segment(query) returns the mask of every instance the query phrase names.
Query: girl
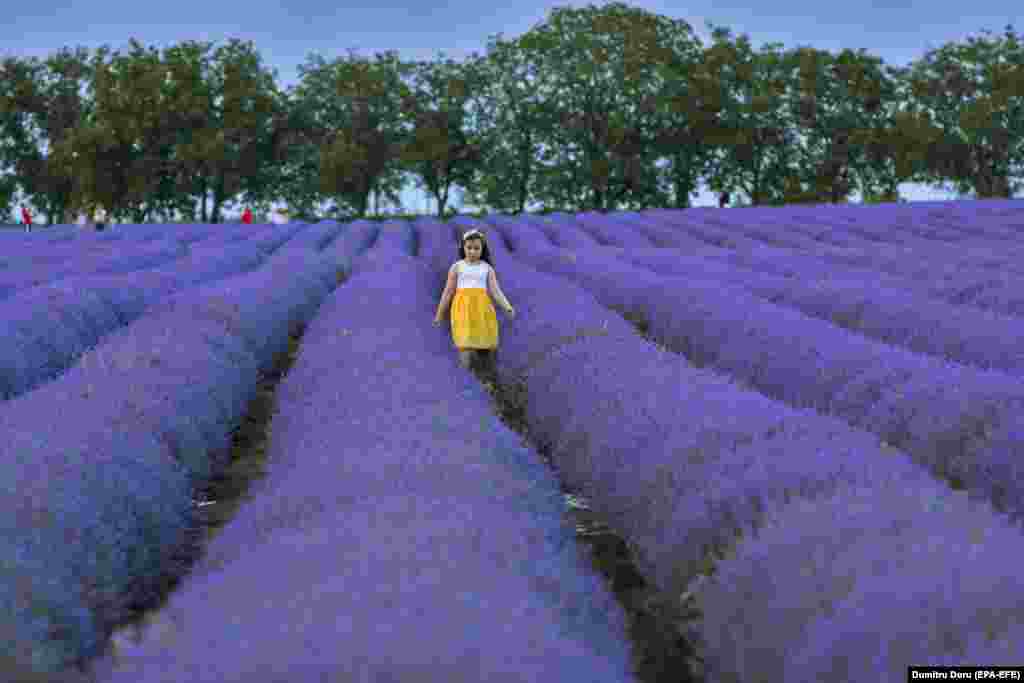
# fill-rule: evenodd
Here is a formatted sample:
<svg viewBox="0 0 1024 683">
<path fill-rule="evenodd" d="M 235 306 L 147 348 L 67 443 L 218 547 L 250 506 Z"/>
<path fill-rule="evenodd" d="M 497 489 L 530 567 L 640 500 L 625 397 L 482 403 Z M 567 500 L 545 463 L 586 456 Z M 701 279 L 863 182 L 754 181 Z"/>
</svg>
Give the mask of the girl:
<svg viewBox="0 0 1024 683">
<path fill-rule="evenodd" d="M 451 325 L 453 341 L 459 352 L 459 360 L 463 367 L 469 369 L 471 362 L 471 355 L 486 350 L 490 351 L 492 359 L 498 343 L 498 327 L 495 309 L 488 294 L 488 290 L 511 318 L 515 318 L 515 311 L 500 288 L 491 261 L 490 254 L 483 232 L 473 229 L 463 234 L 459 249 L 460 260 L 450 267 L 446 284 L 434 320 L 434 325 L 439 325 L 451 300 Z"/>
</svg>

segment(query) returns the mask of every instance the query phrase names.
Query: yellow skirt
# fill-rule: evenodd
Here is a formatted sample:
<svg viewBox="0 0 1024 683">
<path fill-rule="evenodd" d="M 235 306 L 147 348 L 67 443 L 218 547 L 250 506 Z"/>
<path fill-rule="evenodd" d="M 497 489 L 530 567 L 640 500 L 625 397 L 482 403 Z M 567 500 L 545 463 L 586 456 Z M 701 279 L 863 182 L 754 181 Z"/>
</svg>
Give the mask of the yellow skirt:
<svg viewBox="0 0 1024 683">
<path fill-rule="evenodd" d="M 454 345 L 461 349 L 495 349 L 498 344 L 498 323 L 495 309 L 486 290 L 482 288 L 463 288 L 456 291 L 451 306 L 451 326 Z"/>
</svg>

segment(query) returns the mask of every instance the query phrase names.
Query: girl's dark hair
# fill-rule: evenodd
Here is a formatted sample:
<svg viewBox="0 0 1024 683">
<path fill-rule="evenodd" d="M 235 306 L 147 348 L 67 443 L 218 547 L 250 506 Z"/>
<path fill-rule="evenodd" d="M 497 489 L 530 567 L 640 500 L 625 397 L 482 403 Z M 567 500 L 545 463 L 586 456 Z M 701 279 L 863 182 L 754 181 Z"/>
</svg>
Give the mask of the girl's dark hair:
<svg viewBox="0 0 1024 683">
<path fill-rule="evenodd" d="M 486 236 L 480 230 L 480 234 L 471 235 L 468 239 L 464 240 L 460 234 L 459 243 L 459 259 L 463 261 L 466 257 L 465 248 L 464 246 L 466 241 L 474 240 L 478 240 L 482 242 L 481 260 L 488 263 L 494 269 Z"/>
</svg>

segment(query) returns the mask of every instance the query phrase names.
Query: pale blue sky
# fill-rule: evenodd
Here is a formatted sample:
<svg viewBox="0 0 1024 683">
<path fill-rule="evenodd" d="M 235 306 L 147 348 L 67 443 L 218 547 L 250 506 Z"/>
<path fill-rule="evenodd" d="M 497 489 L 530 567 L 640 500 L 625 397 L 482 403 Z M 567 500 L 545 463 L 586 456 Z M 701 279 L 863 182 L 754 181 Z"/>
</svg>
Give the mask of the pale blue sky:
<svg viewBox="0 0 1024 683">
<path fill-rule="evenodd" d="M 425 0 L 376 0 L 372 2 L 326 2 L 322 0 L 283 0 L 259 2 L 180 0 L 169 4 L 121 0 L 94 0 L 85 4 L 64 0 L 35 0 L 9 6 L 0 25 L 0 55 L 45 56 L 64 46 L 127 48 L 129 37 L 162 48 L 185 39 L 211 41 L 219 45 L 234 37 L 253 41 L 268 65 L 278 70 L 278 81 L 284 88 L 297 82 L 299 65 L 311 51 L 330 59 L 346 55 L 349 48 L 357 48 L 364 56 L 392 48 L 408 59 L 431 59 L 440 51 L 457 60 L 485 51 L 488 34 L 520 35 L 542 21 L 554 6 L 582 7 L 589 3 L 542 0 L 512 0 L 502 3 L 456 0 L 440 3 Z M 904 0 L 856 2 L 822 2 L 818 0 L 775 0 L 766 3 L 749 0 L 691 0 L 684 5 L 660 0 L 638 0 L 629 4 L 688 22 L 705 43 L 710 37 L 704 26 L 705 19 L 749 35 L 755 46 L 778 41 L 789 47 L 807 45 L 830 50 L 862 47 L 890 64 L 902 66 L 933 48 L 987 29 L 999 34 L 1009 22 L 1020 33 L 1023 2 L 1011 0 L 975 0 L 971 2 Z M 422 192 L 410 188 L 403 193 L 404 209 L 421 211 L 435 208 Z M 953 194 L 907 185 L 900 188 L 909 199 L 953 199 Z M 716 205 L 714 196 L 703 191 L 694 204 Z"/>
</svg>

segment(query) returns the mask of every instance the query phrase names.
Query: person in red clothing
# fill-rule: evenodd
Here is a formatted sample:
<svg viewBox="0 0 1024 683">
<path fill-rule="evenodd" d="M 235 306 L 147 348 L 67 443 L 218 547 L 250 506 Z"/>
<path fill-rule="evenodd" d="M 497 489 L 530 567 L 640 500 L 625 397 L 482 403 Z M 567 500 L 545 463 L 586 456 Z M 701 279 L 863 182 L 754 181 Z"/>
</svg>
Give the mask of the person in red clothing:
<svg viewBox="0 0 1024 683">
<path fill-rule="evenodd" d="M 27 207 L 22 207 L 22 215 L 23 221 L 26 227 L 26 232 L 31 232 L 32 220 L 31 215 Z"/>
<path fill-rule="evenodd" d="M 247 207 L 244 212 L 242 218 L 243 223 L 248 224 L 252 224 L 252 215 L 251 210 Z"/>
</svg>

